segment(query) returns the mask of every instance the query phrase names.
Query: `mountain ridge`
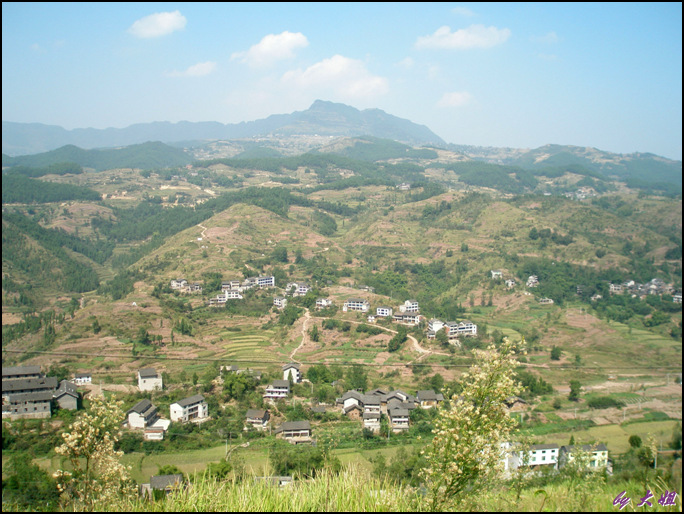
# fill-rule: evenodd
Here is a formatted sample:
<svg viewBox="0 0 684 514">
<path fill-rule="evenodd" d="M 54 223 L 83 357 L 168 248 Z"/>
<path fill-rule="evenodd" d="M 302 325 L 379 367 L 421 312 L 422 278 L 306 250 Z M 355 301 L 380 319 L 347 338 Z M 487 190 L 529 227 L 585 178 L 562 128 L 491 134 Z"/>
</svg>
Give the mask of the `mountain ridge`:
<svg viewBox="0 0 684 514">
<path fill-rule="evenodd" d="M 306 135 L 323 134 L 337 136 L 358 136 L 365 135 L 396 140 L 414 145 L 429 144 L 446 145 L 444 141 L 427 127 L 386 113 L 379 109 L 368 109 L 361 111 L 348 105 L 320 100 L 316 100 L 309 109 L 288 114 L 275 114 L 263 119 L 232 124 L 223 124 L 219 122 L 155 122 L 134 124 L 124 128 L 108 128 L 104 129 L 84 128 L 68 130 L 59 126 L 33 123 L 2 122 L 2 152 L 11 156 L 45 152 L 70 144 L 85 149 L 125 146 L 152 141 L 171 143 L 180 141 L 233 139 L 272 135 Z"/>
</svg>

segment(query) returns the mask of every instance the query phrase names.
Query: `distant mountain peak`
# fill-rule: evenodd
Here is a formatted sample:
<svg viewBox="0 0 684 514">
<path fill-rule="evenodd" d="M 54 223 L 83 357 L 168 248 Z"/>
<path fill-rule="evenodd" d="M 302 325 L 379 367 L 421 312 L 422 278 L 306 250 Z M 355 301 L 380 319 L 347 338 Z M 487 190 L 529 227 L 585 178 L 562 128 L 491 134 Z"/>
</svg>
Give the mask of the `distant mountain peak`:
<svg viewBox="0 0 684 514">
<path fill-rule="evenodd" d="M 121 129 L 77 129 L 68 131 L 58 126 L 3 122 L 2 139 L 2 152 L 11 155 L 21 155 L 45 152 L 70 144 L 86 149 L 116 147 L 143 143 L 149 141 L 161 141 L 165 143 L 198 140 L 225 140 L 274 135 L 308 135 L 355 136 L 368 135 L 385 139 L 390 139 L 413 145 L 446 145 L 444 141 L 426 127 L 386 113 L 379 109 L 368 109 L 361 111 L 349 105 L 318 99 L 305 111 L 272 115 L 264 119 L 227 125 L 215 122 L 182 122 L 176 123 L 162 122 L 140 123 Z"/>
</svg>

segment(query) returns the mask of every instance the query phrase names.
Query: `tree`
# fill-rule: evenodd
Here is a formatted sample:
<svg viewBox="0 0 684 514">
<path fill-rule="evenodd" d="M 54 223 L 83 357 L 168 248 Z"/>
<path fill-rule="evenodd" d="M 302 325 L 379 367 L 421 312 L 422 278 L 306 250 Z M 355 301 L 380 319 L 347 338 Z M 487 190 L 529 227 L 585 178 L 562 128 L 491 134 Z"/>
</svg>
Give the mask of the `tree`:
<svg viewBox="0 0 684 514">
<path fill-rule="evenodd" d="M 465 498 L 470 491 L 477 492 L 479 484 L 488 484 L 502 472 L 501 461 L 501 443 L 507 440 L 517 422 L 508 415 L 505 402 L 511 396 L 519 394 L 520 386 L 514 379 L 514 370 L 518 363 L 513 356 L 513 346 L 506 338 L 498 351 L 491 345 L 487 351 L 476 351 L 476 362 L 460 379 L 461 394 L 452 396 L 450 407 L 441 409 L 435 422 L 434 439 L 425 451 L 427 466 L 422 474 L 430 494 L 431 510 L 437 511 L 458 507 L 458 503 Z"/>
<path fill-rule="evenodd" d="M 642 441 L 641 437 L 635 434 L 630 436 L 628 441 L 631 448 L 637 448 L 641 447 L 642 443 Z"/>
<path fill-rule="evenodd" d="M 577 380 L 571 380 L 570 383 L 570 392 L 568 398 L 571 401 L 575 401 L 575 402 L 579 401 L 579 397 L 581 389 L 581 385 L 579 381 Z"/>
<path fill-rule="evenodd" d="M 449 341 L 446 327 L 443 327 L 435 333 L 435 340 L 441 344 L 442 345 L 448 345 Z"/>
<path fill-rule="evenodd" d="M 349 368 L 346 376 L 350 389 L 365 390 L 368 384 L 368 380 L 367 373 L 361 365 L 355 364 Z"/>
<path fill-rule="evenodd" d="M 318 342 L 320 337 L 319 332 L 318 326 L 314 324 L 310 330 L 309 331 L 309 335 L 312 341 L 314 342 Z"/>
<path fill-rule="evenodd" d="M 287 263 L 288 261 L 288 253 L 286 248 L 284 247 L 276 247 L 273 251 L 272 256 L 274 260 L 278 262 Z"/>
<path fill-rule="evenodd" d="M 125 417 L 121 407 L 121 402 L 92 397 L 89 411 L 83 413 L 62 435 L 64 443 L 54 449 L 57 454 L 68 459 L 71 465 L 71 471 L 59 470 L 55 473 L 62 500 L 66 503 L 67 510 L 100 510 L 95 506 L 100 502 L 106 503 L 121 495 L 132 498 L 136 491 L 135 483 L 130 479 L 129 469 L 118 461 L 124 453 L 113 448 L 120 438 L 120 420 Z"/>
<path fill-rule="evenodd" d="M 48 512 L 57 510 L 60 494 L 56 483 L 49 474 L 38 466 L 32 463 L 31 460 L 15 454 L 3 467 L 3 475 L 7 474 L 2 483 L 3 510 L 14 510 L 18 511 L 41 510 Z"/>
<path fill-rule="evenodd" d="M 136 342 L 140 344 L 146 345 L 150 343 L 150 336 L 146 329 L 144 327 L 140 327 L 136 338 Z"/>
<path fill-rule="evenodd" d="M 557 361 L 560 360 L 561 356 L 562 353 L 560 348 L 554 345 L 552 348 L 550 358 Z"/>
</svg>

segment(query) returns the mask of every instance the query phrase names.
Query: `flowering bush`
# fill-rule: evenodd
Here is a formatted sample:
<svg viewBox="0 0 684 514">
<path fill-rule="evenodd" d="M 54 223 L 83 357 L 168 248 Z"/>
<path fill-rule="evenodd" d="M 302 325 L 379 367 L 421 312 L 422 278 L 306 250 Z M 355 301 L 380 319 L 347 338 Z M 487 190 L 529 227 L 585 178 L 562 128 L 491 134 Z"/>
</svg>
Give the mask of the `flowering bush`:
<svg viewBox="0 0 684 514">
<path fill-rule="evenodd" d="M 62 501 L 76 510 L 90 510 L 94 502 L 109 499 L 121 494 L 132 495 L 135 491 L 135 486 L 129 475 L 129 469 L 118 461 L 124 452 L 115 451 L 114 447 L 120 436 L 120 420 L 124 417 L 120 403 L 93 397 L 89 411 L 82 414 L 62 435 L 64 443 L 54 449 L 56 453 L 68 459 L 71 465 L 71 471 L 59 469 L 55 474 Z"/>
<path fill-rule="evenodd" d="M 433 432 L 435 436 L 425 453 L 428 464 L 422 475 L 430 492 L 431 509 L 442 510 L 451 502 L 457 503 L 480 483 L 488 482 L 503 471 L 503 456 L 501 443 L 508 440 L 511 432 L 516 427 L 516 421 L 510 417 L 505 406 L 505 399 L 520 393 L 520 386 L 514 379 L 514 370 L 517 364 L 513 354 L 513 344 L 505 338 L 498 351 L 493 345 L 485 351 L 476 351 L 476 362 L 461 378 L 462 394 L 453 396 L 449 407 L 441 408 Z"/>
</svg>

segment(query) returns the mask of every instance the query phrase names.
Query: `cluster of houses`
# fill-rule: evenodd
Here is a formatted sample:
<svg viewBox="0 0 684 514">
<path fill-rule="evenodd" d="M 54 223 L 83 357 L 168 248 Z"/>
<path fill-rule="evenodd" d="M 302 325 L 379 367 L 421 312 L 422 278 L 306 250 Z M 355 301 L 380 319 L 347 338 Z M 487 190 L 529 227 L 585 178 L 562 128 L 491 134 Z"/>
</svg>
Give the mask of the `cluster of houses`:
<svg viewBox="0 0 684 514">
<path fill-rule="evenodd" d="M 142 430 L 145 440 L 162 440 L 171 422 L 201 422 L 209 419 L 208 406 L 202 395 L 194 395 L 170 404 L 170 420 L 161 418 L 155 405 L 149 399 L 143 399 L 126 412 L 126 421 L 128 428 Z M 141 392 L 156 391 L 161 391 L 163 387 L 163 376 L 153 368 L 144 368 L 137 372 L 138 387 Z"/>
<path fill-rule="evenodd" d="M 431 319 L 428 323 L 428 331 L 427 335 L 428 339 L 435 339 L 438 331 L 444 329 L 450 343 L 456 343 L 459 338 L 465 336 L 477 336 L 477 325 L 471 321 L 465 320 L 459 322 L 453 321 L 446 322 L 436 319 Z"/>
<path fill-rule="evenodd" d="M 285 290 L 285 295 L 293 297 L 304 296 L 312 289 L 308 283 L 302 282 L 291 282 L 286 285 Z M 275 296 L 273 303 L 277 308 L 282 309 L 286 307 L 287 303 L 287 298 L 282 296 Z M 316 305 L 319 310 L 326 307 L 328 307 L 333 304 L 329 299 L 321 298 L 317 300 Z"/>
<path fill-rule="evenodd" d="M 190 283 L 185 279 L 181 278 L 171 280 L 170 284 L 171 290 L 177 290 L 182 293 L 193 294 L 200 293 L 202 292 L 202 288 L 201 284 L 196 282 Z"/>
<path fill-rule="evenodd" d="M 62 409 L 73 410 L 78 409 L 80 396 L 75 383 L 67 380 L 58 381 L 56 377 L 47 377 L 41 371 L 40 366 L 21 366 L 17 367 L 2 367 L 2 418 L 19 419 L 34 419 L 49 418 L 52 414 L 52 410 L 56 406 Z"/>
<path fill-rule="evenodd" d="M 254 288 L 262 289 L 269 287 L 275 287 L 275 276 L 260 276 L 258 277 L 248 277 L 242 283 L 238 280 L 233 280 L 222 282 L 221 291 L 217 296 L 209 300 L 209 306 L 224 306 L 228 300 L 235 299 L 243 299 L 242 293 Z"/>
<path fill-rule="evenodd" d="M 573 461 L 579 450 L 585 452 L 590 455 L 588 465 L 591 470 L 601 470 L 606 469 L 612 473 L 607 447 L 603 444 L 591 445 L 570 445 L 560 446 L 556 444 L 532 444 L 527 450 L 521 449 L 519 443 L 504 443 L 502 447 L 504 470 L 507 472 L 514 471 L 522 467 L 535 471 L 546 469 L 560 470 Z"/>
<path fill-rule="evenodd" d="M 656 295 L 671 294 L 673 298 L 673 302 L 678 303 L 682 303 L 682 291 L 675 291 L 672 284 L 665 283 L 662 279 L 655 278 L 645 284 L 637 283 L 631 279 L 620 284 L 609 283 L 609 292 L 612 294 L 629 294 L 634 297 L 644 298 L 649 295 Z"/>
<path fill-rule="evenodd" d="M 381 419 L 383 414 L 388 417 L 388 425 L 392 432 L 397 433 L 408 430 L 410 411 L 419 408 L 428 409 L 436 406 L 445 399 L 443 395 L 432 390 L 418 391 L 416 397 L 399 390 L 388 392 L 381 389 L 376 389 L 365 394 L 355 390 L 349 391 L 336 400 L 336 404 L 344 415 L 351 419 L 363 419 L 363 428 L 376 432 L 380 430 Z"/>
</svg>

